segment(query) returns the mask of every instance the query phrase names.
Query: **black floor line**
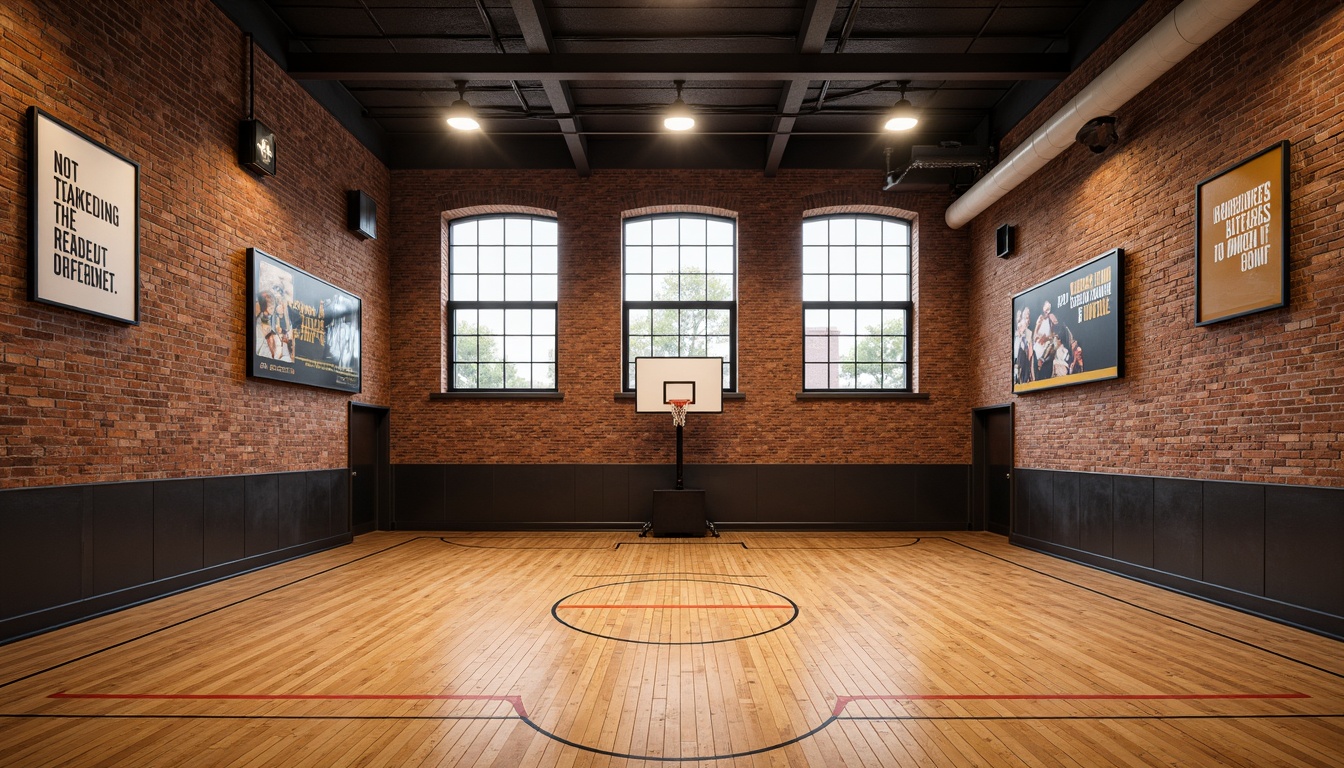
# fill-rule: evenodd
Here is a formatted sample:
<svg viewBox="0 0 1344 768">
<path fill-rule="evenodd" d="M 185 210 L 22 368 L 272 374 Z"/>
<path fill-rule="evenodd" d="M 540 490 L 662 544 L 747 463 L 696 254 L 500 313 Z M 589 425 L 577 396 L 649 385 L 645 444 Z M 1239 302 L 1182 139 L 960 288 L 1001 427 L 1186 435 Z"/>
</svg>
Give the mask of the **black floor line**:
<svg viewBox="0 0 1344 768">
<path fill-rule="evenodd" d="M 260 597 L 340 569 L 352 564 L 419 540 L 430 537 L 414 537 L 382 549 L 336 565 L 235 601 L 180 620 L 128 639 L 59 663 L 0 684 L 0 689 L 41 675 L 100 654 L 138 641 L 247 602 Z"/>
<path fill-rule="evenodd" d="M 1269 649 L 1252 642 L 1171 615 L 1069 580 L 1063 577 L 1028 566 L 945 537 L 934 537 L 977 553 L 1111 600 L 1209 634 L 1256 650 L 1334 677 L 1344 679 L 1344 673 L 1322 667 L 1275 650 Z M 1158 589 L 1162 587 L 1144 582 L 1135 582 Z M 1128 578 L 1118 574 L 1110 574 L 1122 578 Z M 1098 569 L 1094 569 L 1108 574 L 1111 572 Z M 1091 568 L 1079 563 L 1080 567 Z M 1199 598 L 1186 595 L 1192 599 Z"/>
<path fill-rule="evenodd" d="M 487 546 L 471 544 L 467 544 L 452 540 L 446 537 L 437 537 L 444 543 L 461 548 L 506 551 L 609 551 L 618 548 L 619 544 L 612 546 L 605 545 L 601 546 L 571 547 L 560 546 L 544 547 L 529 546 L 525 547 Z"/>
<path fill-rule="evenodd" d="M 680 578 L 676 579 L 661 578 L 631 580 L 602 584 L 573 592 L 557 600 L 551 607 L 551 614 L 555 621 L 572 630 L 584 634 L 603 639 L 639 645 L 674 646 L 709 645 L 740 641 L 765 635 L 782 629 L 797 619 L 800 614 L 800 609 L 797 603 L 781 593 L 755 585 L 699 579 Z M 787 620 L 778 625 L 750 634 L 728 638 L 692 641 L 657 641 L 633 639 L 602 634 L 578 627 L 560 618 L 558 610 L 563 603 L 576 595 L 608 587 L 661 581 L 679 581 L 728 585 L 754 589 L 774 595 L 788 602 L 792 607 L 792 613 Z"/>
<path fill-rule="evenodd" d="M 809 731 L 773 745 L 728 754 L 677 757 L 623 753 L 580 744 L 546 730 L 527 717 L 509 716 L 437 716 L 395 715 L 390 716 L 125 714 L 0 713 L 0 719 L 20 719 L 271 720 L 284 721 L 307 720 L 389 721 L 402 720 L 501 720 L 518 719 L 538 733 L 558 743 L 595 754 L 622 759 L 662 762 L 717 761 L 751 756 L 780 749 L 800 742 L 818 733 L 837 721 L 855 722 L 908 721 L 971 721 L 1134 720 L 1138 721 L 1195 720 L 1334 719 L 1344 719 L 1344 713 L 1239 715 L 1235 714 L 1157 715 L 999 716 L 831 716 Z M 443 537 L 417 536 L 235 601 L 0 684 L 0 688 L 24 681 L 185 624 L 417 541 L 436 538 L 445 543 L 456 544 Z M 908 544 L 870 549 L 885 549 L 912 546 L 926 539 L 940 540 L 1137 609 L 1332 676 L 1344 678 L 1344 674 L 1324 668 L 1106 593 L 945 537 L 917 537 Z M 814 548 L 827 551 L 847 551 L 834 548 Z M 747 545 L 741 542 L 722 542 L 728 544 Z M 484 549 L 511 549 L 492 547 L 477 547 Z"/>
</svg>

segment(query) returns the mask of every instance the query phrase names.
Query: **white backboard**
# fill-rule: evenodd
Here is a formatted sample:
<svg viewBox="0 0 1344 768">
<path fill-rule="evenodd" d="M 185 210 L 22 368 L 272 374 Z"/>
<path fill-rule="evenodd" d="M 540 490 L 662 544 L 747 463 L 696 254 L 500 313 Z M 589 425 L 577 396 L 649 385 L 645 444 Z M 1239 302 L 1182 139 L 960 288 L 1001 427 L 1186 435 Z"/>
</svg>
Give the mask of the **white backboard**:
<svg viewBox="0 0 1344 768">
<path fill-rule="evenodd" d="M 690 399 L 687 412 L 722 412 L 723 362 L 722 357 L 637 357 L 636 362 L 636 412 L 670 412 L 669 399 Z"/>
</svg>

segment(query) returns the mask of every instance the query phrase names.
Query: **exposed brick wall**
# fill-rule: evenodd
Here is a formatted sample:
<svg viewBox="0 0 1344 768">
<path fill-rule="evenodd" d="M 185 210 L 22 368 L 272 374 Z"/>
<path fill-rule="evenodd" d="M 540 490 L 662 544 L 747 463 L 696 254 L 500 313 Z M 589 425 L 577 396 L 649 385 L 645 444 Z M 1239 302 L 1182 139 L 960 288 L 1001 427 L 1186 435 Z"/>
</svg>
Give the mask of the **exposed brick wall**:
<svg viewBox="0 0 1344 768">
<path fill-rule="evenodd" d="M 389 346 L 388 237 L 362 242 L 345 229 L 345 190 L 363 188 L 379 203 L 379 233 L 388 233 L 389 172 L 264 54 L 257 51 L 256 114 L 279 133 L 279 176 L 258 181 L 236 163 L 237 126 L 247 110 L 247 50 L 242 33 L 208 0 L 143 3 L 113 0 L 10 0 L 0 5 L 0 487 L 345 467 L 347 394 L 246 378 L 246 248 L 257 247 L 364 298 L 363 392 L 353 400 L 387 403 Z M 28 218 L 27 107 L 35 105 L 141 164 L 141 324 L 130 326 L 27 300 Z"/>
<path fill-rule="evenodd" d="M 1099 156 L 1075 145 L 973 222 L 969 294 L 974 307 L 969 341 L 976 361 L 972 406 L 1016 402 L 1016 464 L 1024 467 L 1337 486 L 1344 484 L 1344 214 L 1344 4 L 1334 0 L 1264 0 L 1117 112 L 1120 144 Z M 1289 307 L 1205 327 L 1194 327 L 1194 190 L 1198 181 L 1284 138 L 1292 141 Z M 1125 378 L 1015 397 L 1010 392 L 1010 296 L 1116 246 L 1126 250 Z M 1175 4 L 1162 0 L 1148 5 L 1009 137 L 1020 142 Z M 1005 261 L 994 258 L 994 229 L 1004 222 L 1018 227 L 1017 255 Z"/>
<path fill-rule="evenodd" d="M 963 463 L 969 460 L 968 363 L 964 349 L 967 232 L 951 232 L 942 219 L 949 195 L 882 194 L 882 172 L 786 171 L 771 179 L 749 171 L 597 171 L 584 180 L 571 171 L 395 171 L 393 293 L 397 301 L 392 424 L 393 461 L 399 463 L 639 463 L 671 461 L 675 448 L 669 416 L 634 413 L 634 402 L 612 397 L 621 387 L 621 215 L 665 208 L 726 210 L 736 213 L 739 243 L 739 389 L 747 399 L 725 401 L 724 414 L 690 418 L 686 435 L 686 461 L 718 463 Z M 560 228 L 559 385 L 564 401 L 470 400 L 429 401 L 430 393 L 442 391 L 444 289 L 442 212 L 483 205 L 530 205 L 556 211 Z M 838 206 L 895 208 L 912 214 L 918 235 L 918 390 L 930 394 L 929 401 L 797 401 L 802 382 L 801 218 L 805 210 Z"/>
</svg>

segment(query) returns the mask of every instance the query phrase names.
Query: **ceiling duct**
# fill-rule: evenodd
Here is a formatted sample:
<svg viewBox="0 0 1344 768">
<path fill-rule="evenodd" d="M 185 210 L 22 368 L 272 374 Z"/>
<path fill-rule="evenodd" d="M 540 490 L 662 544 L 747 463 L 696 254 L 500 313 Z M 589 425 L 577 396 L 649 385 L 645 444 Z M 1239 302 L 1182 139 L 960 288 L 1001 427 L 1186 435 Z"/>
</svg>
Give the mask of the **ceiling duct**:
<svg viewBox="0 0 1344 768">
<path fill-rule="evenodd" d="M 944 144 L 939 146 L 929 145 L 912 145 L 910 162 L 902 168 L 889 169 L 884 182 L 883 191 L 929 191 L 950 189 L 954 191 L 964 191 L 982 177 L 992 164 L 992 149 L 988 147 Z"/>
<path fill-rule="evenodd" d="M 1185 0 L 1165 17 L 1029 137 L 1013 152 L 949 207 L 944 218 L 953 230 L 962 227 L 1023 182 L 1074 143 L 1076 134 L 1089 120 L 1111 114 L 1181 61 L 1202 44 L 1254 6 L 1257 0 Z"/>
</svg>

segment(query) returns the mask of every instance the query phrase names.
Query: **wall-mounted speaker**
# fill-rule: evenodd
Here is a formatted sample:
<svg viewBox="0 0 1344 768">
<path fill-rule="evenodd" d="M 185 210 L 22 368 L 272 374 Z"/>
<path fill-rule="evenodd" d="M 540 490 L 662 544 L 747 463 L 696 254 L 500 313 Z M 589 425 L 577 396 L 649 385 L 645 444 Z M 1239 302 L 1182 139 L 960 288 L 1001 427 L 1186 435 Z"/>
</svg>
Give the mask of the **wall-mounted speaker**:
<svg viewBox="0 0 1344 768">
<path fill-rule="evenodd" d="M 1014 226 L 1003 224 L 998 227 L 996 231 L 996 255 L 1000 258 L 1006 258 L 1012 254 L 1015 246 Z"/>
<path fill-rule="evenodd" d="M 349 190 L 347 194 L 347 225 L 350 230 L 360 237 L 367 239 L 376 239 L 376 203 L 371 197 L 361 190 Z"/>
</svg>

